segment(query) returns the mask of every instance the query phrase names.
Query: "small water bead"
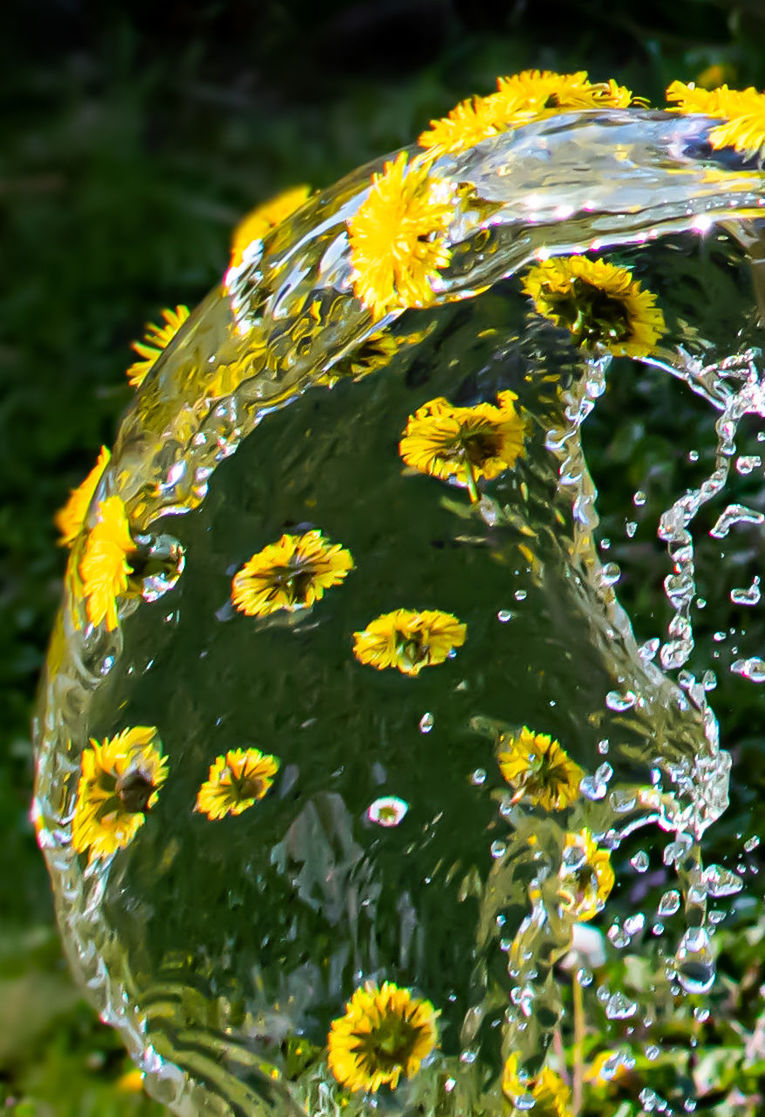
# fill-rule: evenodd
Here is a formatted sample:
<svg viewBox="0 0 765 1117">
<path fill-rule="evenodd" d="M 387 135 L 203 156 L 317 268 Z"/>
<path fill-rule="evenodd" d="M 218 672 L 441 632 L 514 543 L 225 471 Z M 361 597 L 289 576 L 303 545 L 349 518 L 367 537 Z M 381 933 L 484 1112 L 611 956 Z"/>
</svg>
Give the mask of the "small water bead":
<svg viewBox="0 0 765 1117">
<path fill-rule="evenodd" d="M 751 682 L 758 683 L 765 682 L 765 660 L 758 656 L 754 656 L 746 659 L 738 659 L 733 662 L 730 669 L 732 673 L 737 674 Z M 734 652 L 738 649 L 733 649 Z"/>
<path fill-rule="evenodd" d="M 695 450 L 688 451 L 688 461 L 692 463 L 698 462 L 700 456 L 699 451 Z"/>
<path fill-rule="evenodd" d="M 714 925 L 717 925 L 725 919 L 728 913 L 726 909 L 711 909 L 708 914 L 709 921 Z"/>
<path fill-rule="evenodd" d="M 521 602 L 527 599 L 527 590 L 519 589 L 514 592 L 514 597 L 516 601 Z"/>
<path fill-rule="evenodd" d="M 601 570 L 598 579 L 601 586 L 607 588 L 617 583 L 621 576 L 621 570 L 617 563 L 612 562 L 604 565 Z"/>
<path fill-rule="evenodd" d="M 629 935 L 623 927 L 616 921 L 608 930 L 607 935 L 609 941 L 613 944 L 616 949 L 623 949 L 629 945 L 631 940 Z"/>
<path fill-rule="evenodd" d="M 759 576 L 754 576 L 752 583 L 749 587 L 741 588 L 735 588 L 730 591 L 730 600 L 735 604 L 752 607 L 758 605 L 761 599 L 760 580 Z"/>
<path fill-rule="evenodd" d="M 762 458 L 757 455 L 742 455 L 737 459 L 735 464 L 738 473 L 745 476 L 749 474 L 754 470 L 762 466 Z"/>
<path fill-rule="evenodd" d="M 650 862 L 649 856 L 645 851 L 640 850 L 630 859 L 630 863 L 637 872 L 642 874 L 648 870 Z"/>
<path fill-rule="evenodd" d="M 429 712 L 425 712 L 422 716 L 419 722 L 419 729 L 421 733 L 426 734 L 430 733 L 434 727 L 435 721 L 433 714 Z"/>
<path fill-rule="evenodd" d="M 482 768 L 476 768 L 471 774 L 470 778 L 472 783 L 477 786 L 481 785 L 485 782 L 487 775 L 486 770 Z"/>
<path fill-rule="evenodd" d="M 651 931 L 653 935 L 657 937 L 662 935 L 665 929 L 663 923 L 657 922 L 652 925 Z"/>
<path fill-rule="evenodd" d="M 676 890 L 669 890 L 662 895 L 657 911 L 657 914 L 663 918 L 666 918 L 675 915 L 680 908 L 681 900 L 680 893 Z"/>
<path fill-rule="evenodd" d="M 628 917 L 624 922 L 624 928 L 630 935 L 634 935 L 640 932 L 644 928 L 645 922 L 645 915 L 641 912 Z"/>
<path fill-rule="evenodd" d="M 598 752 L 602 755 L 606 755 L 609 750 L 609 741 L 607 737 L 598 741 L 597 746 Z"/>
<path fill-rule="evenodd" d="M 611 992 L 607 985 L 602 985 L 597 988 L 596 997 L 601 1004 L 605 1004 L 611 999 Z"/>
<path fill-rule="evenodd" d="M 701 610 L 705 609 L 707 605 L 706 599 L 698 595 L 695 600 L 695 604 L 698 609 Z"/>
<path fill-rule="evenodd" d="M 625 521 L 625 533 L 628 538 L 633 538 L 637 530 L 638 525 L 636 521 Z"/>
<path fill-rule="evenodd" d="M 634 791 L 616 790 L 611 792 L 609 799 L 610 804 L 616 813 L 626 813 L 634 809 L 637 801 L 636 793 Z"/>
<path fill-rule="evenodd" d="M 727 639 L 727 633 L 724 631 L 718 631 L 713 634 L 713 640 L 718 643 L 723 641 Z"/>
<path fill-rule="evenodd" d="M 604 537 L 600 542 L 600 546 L 602 550 L 606 551 L 610 549 L 611 545 L 611 541 L 608 537 Z"/>
<path fill-rule="evenodd" d="M 683 1104 L 683 1107 L 685 1111 L 690 1113 L 695 1111 L 697 1106 L 697 1101 L 692 1098 L 686 1098 Z"/>
<path fill-rule="evenodd" d="M 712 987 L 715 977 L 714 961 L 708 934 L 704 928 L 696 927 L 687 930 L 683 936 L 676 952 L 675 959 L 678 980 L 683 989 L 690 994 L 706 994 Z"/>
<path fill-rule="evenodd" d="M 676 864 L 685 858 L 689 851 L 692 845 L 692 840 L 688 834 L 680 834 L 676 839 L 669 843 L 665 848 L 663 854 L 663 861 L 666 866 Z"/>
<path fill-rule="evenodd" d="M 610 1019 L 627 1019 L 633 1016 L 637 1013 L 638 1006 L 636 1002 L 629 1000 L 624 994 L 617 992 L 610 997 L 605 1008 L 606 1016 Z"/>
<path fill-rule="evenodd" d="M 505 842 L 500 840 L 496 840 L 492 842 L 490 849 L 491 857 L 494 859 L 499 859 L 504 857 L 507 851 L 507 846 Z"/>
<path fill-rule="evenodd" d="M 497 612 L 497 618 L 499 622 L 504 624 L 512 619 L 512 612 L 509 610 L 504 610 L 504 609 Z"/>
<path fill-rule="evenodd" d="M 759 836 L 755 835 L 750 838 L 745 842 L 744 847 L 745 852 L 751 852 L 759 846 L 760 842 Z"/>
<path fill-rule="evenodd" d="M 650 1061 L 654 1061 L 660 1056 L 661 1052 L 659 1047 L 655 1045 L 649 1045 L 645 1050 L 646 1058 Z"/>
<path fill-rule="evenodd" d="M 661 642 L 658 637 L 652 638 L 646 641 L 639 647 L 638 652 L 639 657 L 644 663 L 651 662 L 655 657 L 659 649 Z"/>
<path fill-rule="evenodd" d="M 628 690 L 623 694 L 616 691 L 611 691 L 606 694 L 606 704 L 608 708 L 615 712 L 622 712 L 632 708 L 635 704 L 636 700 L 636 696 L 633 692 Z"/>
<path fill-rule="evenodd" d="M 694 1017 L 698 1022 L 703 1023 L 707 1021 L 710 1015 L 710 1011 L 708 1008 L 698 1006 L 694 1008 Z"/>
<path fill-rule="evenodd" d="M 729 504 L 709 532 L 710 536 L 717 539 L 726 538 L 732 527 L 742 524 L 762 525 L 765 521 L 765 514 L 740 504 Z"/>
<path fill-rule="evenodd" d="M 716 898 L 734 895 L 741 891 L 743 884 L 741 877 L 719 865 L 714 864 L 707 867 L 703 875 L 704 882 L 709 895 Z"/>
<path fill-rule="evenodd" d="M 591 986 L 593 979 L 593 974 L 589 969 L 581 968 L 576 973 L 576 979 L 581 986 L 585 988 Z"/>
<path fill-rule="evenodd" d="M 713 690 L 717 687 L 718 683 L 717 677 L 714 671 L 708 670 L 702 675 L 701 684 L 705 692 L 709 692 Z"/>
<path fill-rule="evenodd" d="M 386 828 L 395 827 L 403 820 L 409 809 L 409 804 L 402 799 L 394 796 L 385 796 L 377 799 L 367 808 L 367 816 L 370 821 Z"/>
<path fill-rule="evenodd" d="M 607 784 L 597 778 L 597 774 L 584 777 L 580 782 L 579 788 L 581 793 L 587 798 L 593 801 L 597 801 L 603 799 L 607 792 Z"/>
<path fill-rule="evenodd" d="M 634 506 L 639 507 L 646 505 L 647 497 L 643 491 L 639 490 L 634 493 L 633 498 L 633 502 Z"/>
</svg>

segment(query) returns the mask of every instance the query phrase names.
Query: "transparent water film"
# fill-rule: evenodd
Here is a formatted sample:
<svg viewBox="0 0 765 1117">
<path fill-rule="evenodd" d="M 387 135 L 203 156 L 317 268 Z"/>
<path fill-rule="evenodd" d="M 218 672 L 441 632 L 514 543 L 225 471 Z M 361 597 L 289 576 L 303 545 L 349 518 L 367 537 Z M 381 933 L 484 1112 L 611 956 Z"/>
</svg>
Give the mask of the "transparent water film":
<svg viewBox="0 0 765 1117">
<path fill-rule="evenodd" d="M 710 147 L 708 117 L 614 107 L 547 113 L 463 149 L 436 148 L 384 173 L 422 176 L 409 202 L 435 206 L 431 233 L 418 231 L 412 251 L 437 262 L 398 275 L 377 302 L 366 293 L 353 237 L 373 198 L 369 166 L 311 198 L 247 249 L 149 368 L 80 514 L 40 703 L 35 816 L 71 964 L 104 1020 L 118 1028 L 151 1093 L 179 1114 L 502 1114 L 510 1111 L 573 1112 L 584 1085 L 562 1057 L 587 1022 L 602 1037 L 600 1079 L 606 1083 L 659 1056 L 662 1018 L 685 1002 L 700 1009 L 715 980 L 714 911 L 742 888 L 739 874 L 702 858 L 703 839 L 728 806 L 730 758 L 719 745 L 712 670 L 763 680 L 762 648 L 694 627 L 704 555 L 722 542 L 752 546 L 764 517 L 752 495 L 763 474 L 755 437 L 765 406 L 759 359 L 764 175 L 732 152 Z M 695 472 L 687 487 L 647 498 L 638 475 L 633 503 L 608 509 L 610 539 L 599 528 L 598 483 L 608 506 L 609 478 L 588 473 L 587 437 L 627 441 L 612 469 L 630 469 L 644 434 L 629 444 L 641 405 L 694 397 L 709 440 L 704 452 L 672 435 Z M 757 608 L 760 574 L 744 561 L 708 613 Z M 640 611 L 646 545 L 665 577 L 662 615 Z M 637 1078 L 634 1106 L 665 1111 L 670 1103 Z M 726 662 L 712 656 L 737 642 Z"/>
</svg>

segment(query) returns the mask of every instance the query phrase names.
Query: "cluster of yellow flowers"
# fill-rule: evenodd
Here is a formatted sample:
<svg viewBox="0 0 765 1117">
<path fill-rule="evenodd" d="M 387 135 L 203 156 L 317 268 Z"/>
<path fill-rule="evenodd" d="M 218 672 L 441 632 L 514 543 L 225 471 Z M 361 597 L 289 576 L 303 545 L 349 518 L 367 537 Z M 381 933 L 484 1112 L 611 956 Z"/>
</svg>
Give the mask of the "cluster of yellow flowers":
<svg viewBox="0 0 765 1117">
<path fill-rule="evenodd" d="M 138 726 L 130 728 L 102 741 L 91 739 L 81 758 L 81 771 L 75 802 L 72 827 L 72 845 L 78 853 L 88 852 L 90 861 L 104 858 L 128 846 L 146 820 L 146 815 L 157 803 L 160 789 L 168 776 L 167 757 L 162 755 L 157 727 Z M 220 819 L 229 814 L 239 815 L 266 795 L 280 766 L 280 760 L 255 748 L 229 750 L 210 766 L 208 778 L 199 788 L 195 809 L 211 819 Z"/>
</svg>

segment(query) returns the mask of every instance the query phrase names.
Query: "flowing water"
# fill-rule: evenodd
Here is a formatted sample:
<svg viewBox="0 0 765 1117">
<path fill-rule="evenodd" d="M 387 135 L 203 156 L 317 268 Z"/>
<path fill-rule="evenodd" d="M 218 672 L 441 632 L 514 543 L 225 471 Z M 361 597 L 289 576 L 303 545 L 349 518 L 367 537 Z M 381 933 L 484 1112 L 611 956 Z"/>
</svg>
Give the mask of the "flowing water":
<svg viewBox="0 0 765 1117">
<path fill-rule="evenodd" d="M 758 633 L 763 502 L 762 253 L 757 214 L 765 202 L 765 175 L 709 153 L 705 118 L 616 110 L 560 114 L 436 162 L 437 174 L 462 185 L 449 235 L 454 251 L 434 307 L 392 314 L 375 326 L 351 292 L 346 227 L 379 164 L 357 171 L 278 228 L 229 292 L 213 290 L 154 368 L 123 420 L 97 499 L 119 493 L 154 555 L 186 555 L 181 575 L 148 577 L 112 632 L 90 626 L 72 576 L 51 648 L 39 711 L 35 815 L 71 963 L 104 1020 L 118 1028 L 154 1095 L 180 1114 L 499 1114 L 508 1111 L 501 1074 L 510 1055 L 532 1075 L 588 1021 L 623 1068 L 662 1043 L 671 1013 L 701 1011 L 715 981 L 715 933 L 743 893 L 742 872 L 705 854 L 730 800 L 730 746 L 745 735 L 730 701 L 749 713 L 754 737 L 765 665 Z M 631 270 L 662 307 L 668 330 L 647 359 L 588 355 L 533 310 L 518 277 L 537 257 L 595 250 Z M 72 848 L 71 833 L 83 748 L 127 726 L 157 726 L 170 773 L 145 824 L 126 848 L 91 862 Z M 434 1005 L 439 1039 L 418 1074 L 373 1094 L 345 1091 L 327 1066 L 327 1035 L 358 986 L 389 981 Z M 512 390 L 525 424 L 523 455 L 470 500 L 466 489 L 405 468 L 397 446 L 411 414 L 438 396 L 467 408 Z M 250 556 L 281 536 L 316 529 L 352 553 L 355 568 L 313 608 L 248 619 L 230 605 L 231 577 Z M 358 663 L 352 637 L 375 617 L 398 608 L 448 611 L 467 627 L 465 643 L 415 677 Z M 497 755 L 522 725 L 554 737 L 581 771 L 580 792 L 565 811 L 540 809 L 503 779 Z M 243 814 L 213 821 L 192 807 L 216 755 L 252 746 L 281 760 L 271 793 Z M 584 853 L 565 838 L 587 828 L 610 859 L 616 881 L 595 919 L 572 919 L 560 895 L 567 879 L 586 891 Z M 355 377 L 347 370 L 381 328 L 396 342 Z M 647 1085 L 638 1096 L 645 1112 L 692 1104 L 692 1084 L 667 1101 Z M 525 1089 L 511 1093 L 519 1110 L 546 1112 Z M 741 824 L 741 842 L 752 837 L 753 807 Z M 678 412 L 695 416 L 691 430 L 677 429 Z"/>
</svg>

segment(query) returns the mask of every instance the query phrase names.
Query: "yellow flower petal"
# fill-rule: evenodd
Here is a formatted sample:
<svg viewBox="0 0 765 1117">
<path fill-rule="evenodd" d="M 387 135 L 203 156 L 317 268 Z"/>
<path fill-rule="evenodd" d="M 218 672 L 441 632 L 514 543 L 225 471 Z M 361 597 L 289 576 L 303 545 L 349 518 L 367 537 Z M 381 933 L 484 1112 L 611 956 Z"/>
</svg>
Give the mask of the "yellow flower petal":
<svg viewBox="0 0 765 1117">
<path fill-rule="evenodd" d="M 237 267 L 242 263 L 245 252 L 251 243 L 261 240 L 264 236 L 303 205 L 312 192 L 308 185 L 299 185 L 281 192 L 264 203 L 256 207 L 239 222 L 234 231 L 232 241 L 230 267 Z"/>
<path fill-rule="evenodd" d="M 232 582 L 232 600 L 235 607 L 246 615 L 264 617 L 280 610 L 293 611 L 311 606 L 324 596 L 325 590 L 341 583 L 354 566 L 352 555 L 339 544 L 331 544 L 323 538 L 319 530 L 313 530 L 298 536 L 285 534 L 276 543 L 268 545 L 250 559 L 235 575 Z"/>
<path fill-rule="evenodd" d="M 98 521 L 88 534 L 83 555 L 79 567 L 88 618 L 94 626 L 105 620 L 108 631 L 116 628 L 118 619 L 117 598 L 128 589 L 128 576 L 134 571 L 128 559 L 135 551 L 123 502 L 119 496 L 111 496 L 98 505 Z"/>
<path fill-rule="evenodd" d="M 354 654 L 359 661 L 380 670 L 396 668 L 405 675 L 417 676 L 423 667 L 443 663 L 453 650 L 464 645 L 467 627 L 452 614 L 436 610 L 415 611 L 399 609 L 379 616 L 369 623 L 365 629 L 354 633 Z"/>
<path fill-rule="evenodd" d="M 614 874 L 611 865 L 609 851 L 599 848 L 588 828 L 584 828 L 580 831 L 567 833 L 559 873 L 559 892 L 562 910 L 570 917 L 580 922 L 588 921 L 601 911 L 614 885 Z"/>
<path fill-rule="evenodd" d="M 519 733 L 504 735 L 500 738 L 500 750 L 497 759 L 503 777 L 514 789 L 514 801 L 528 799 L 531 803 L 549 811 L 558 811 L 570 806 L 579 796 L 579 786 L 585 772 L 567 754 L 558 741 L 547 734 L 537 733 L 524 726 Z"/>
<path fill-rule="evenodd" d="M 66 504 L 58 512 L 55 517 L 55 523 L 61 533 L 60 546 L 70 546 L 82 529 L 91 501 L 110 459 L 110 451 L 106 446 L 102 446 L 96 464 L 78 488 L 72 490 Z"/>
<path fill-rule="evenodd" d="M 174 310 L 167 308 L 161 312 L 165 325 L 146 323 L 144 339 L 131 343 L 131 347 L 142 359 L 134 362 L 126 371 L 131 386 L 139 388 L 158 358 L 174 338 L 191 313 L 186 305 L 178 305 Z"/>
<path fill-rule="evenodd" d="M 357 989 L 346 1006 L 345 1015 L 332 1021 L 328 1039 L 328 1065 L 338 1082 L 351 1091 L 377 1092 L 384 1084 L 396 1090 L 401 1076 L 411 1078 L 419 1072 L 422 1061 L 429 1056 L 437 1044 L 436 1013 L 430 1001 L 413 997 L 410 991 L 386 981 L 382 986 L 372 983 Z"/>
<path fill-rule="evenodd" d="M 280 766 L 279 758 L 264 754 L 255 748 L 230 750 L 218 757 L 210 767 L 208 779 L 199 789 L 195 809 L 205 814 L 212 820 L 223 818 L 228 814 L 239 815 L 265 796 L 273 784 L 273 779 Z"/>
<path fill-rule="evenodd" d="M 448 265 L 451 255 L 445 233 L 452 218 L 454 189 L 452 184 L 430 175 L 427 162 L 415 160 L 409 165 L 406 153 L 401 152 L 393 162 L 386 162 L 382 173 L 373 174 L 370 194 L 348 222 L 354 293 L 370 310 L 375 319 L 381 319 L 389 310 L 430 305 L 435 297 L 433 286 L 440 270 Z"/>
</svg>

